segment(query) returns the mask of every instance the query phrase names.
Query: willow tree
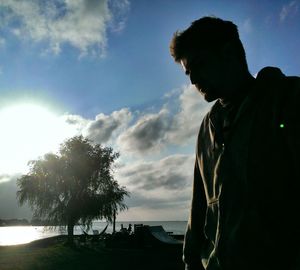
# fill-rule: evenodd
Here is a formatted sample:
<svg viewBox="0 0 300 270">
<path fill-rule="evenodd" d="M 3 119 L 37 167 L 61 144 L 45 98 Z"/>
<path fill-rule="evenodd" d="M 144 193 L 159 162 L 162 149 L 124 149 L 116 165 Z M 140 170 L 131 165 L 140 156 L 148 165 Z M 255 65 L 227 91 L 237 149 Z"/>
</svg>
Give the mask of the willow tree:
<svg viewBox="0 0 300 270">
<path fill-rule="evenodd" d="M 81 136 L 75 136 L 62 144 L 59 150 L 58 154 L 49 153 L 38 159 L 29 162 L 30 169 L 28 174 L 24 175 L 18 179 L 17 183 L 19 188 L 17 195 L 20 204 L 29 203 L 34 213 L 34 217 L 47 220 L 53 224 L 57 224 L 61 226 L 67 226 L 68 236 L 69 241 L 73 241 L 73 235 L 74 227 L 78 222 L 89 227 L 94 219 L 105 219 L 111 223 L 115 213 L 126 209 L 127 207 L 124 201 L 125 196 L 130 196 L 125 187 L 121 187 L 114 178 L 113 174 L 114 162 L 119 157 L 119 153 L 115 152 L 109 147 L 103 147 L 98 144 L 93 144 L 87 139 Z"/>
</svg>

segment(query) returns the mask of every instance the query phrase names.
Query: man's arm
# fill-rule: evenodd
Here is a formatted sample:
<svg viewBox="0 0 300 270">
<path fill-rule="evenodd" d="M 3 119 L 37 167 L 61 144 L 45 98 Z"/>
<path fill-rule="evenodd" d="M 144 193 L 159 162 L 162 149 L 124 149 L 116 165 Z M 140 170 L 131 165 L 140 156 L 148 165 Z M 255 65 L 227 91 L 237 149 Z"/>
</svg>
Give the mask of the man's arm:
<svg viewBox="0 0 300 270">
<path fill-rule="evenodd" d="M 200 270 L 204 269 L 201 262 L 201 249 L 205 241 L 204 230 L 206 211 L 207 206 L 205 194 L 202 180 L 199 169 L 198 160 L 196 159 L 194 171 L 193 194 L 190 215 L 186 233 L 183 251 L 183 259 L 186 265 L 186 270 Z"/>
<path fill-rule="evenodd" d="M 288 148 L 291 155 L 290 159 L 291 161 L 291 168 L 294 170 L 292 179 L 288 179 L 292 182 L 291 187 L 293 190 L 293 198 L 288 201 L 293 204 L 293 216 L 291 213 L 291 219 L 295 225 L 294 236 L 291 240 L 295 243 L 296 255 L 294 259 L 291 259 L 292 270 L 300 269 L 300 248 L 298 244 L 300 240 L 300 223 L 298 215 L 300 212 L 300 206 L 299 199 L 300 181 L 300 168 L 299 170 L 300 162 L 300 79 L 292 76 L 290 85 L 292 90 L 290 95 L 286 103 L 284 111 L 284 118 L 286 122 L 286 139 Z"/>
<path fill-rule="evenodd" d="M 297 77 L 290 77 L 290 86 L 292 89 L 291 93 L 288 98 L 285 105 L 284 112 L 284 119 L 286 122 L 286 130 L 287 128 L 286 136 L 287 144 L 291 154 L 292 154 L 293 165 L 295 169 L 297 176 L 300 177 L 299 173 L 300 157 L 299 159 L 300 149 L 300 79 Z M 298 179 L 300 182 L 299 178 Z"/>
</svg>

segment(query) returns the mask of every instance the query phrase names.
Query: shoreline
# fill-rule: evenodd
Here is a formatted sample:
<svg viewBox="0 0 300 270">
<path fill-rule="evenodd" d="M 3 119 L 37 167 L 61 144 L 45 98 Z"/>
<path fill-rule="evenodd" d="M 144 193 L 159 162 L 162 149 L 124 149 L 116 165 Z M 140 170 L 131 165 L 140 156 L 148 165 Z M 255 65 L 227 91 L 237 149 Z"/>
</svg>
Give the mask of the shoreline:
<svg viewBox="0 0 300 270">
<path fill-rule="evenodd" d="M 34 246 L 42 246 L 46 247 L 60 240 L 65 240 L 66 236 L 67 235 L 60 234 L 62 235 L 56 235 L 43 238 L 31 241 L 32 242 L 18 244 L 6 245 L 0 245 L 0 250 L 3 248 L 17 247 Z"/>
</svg>

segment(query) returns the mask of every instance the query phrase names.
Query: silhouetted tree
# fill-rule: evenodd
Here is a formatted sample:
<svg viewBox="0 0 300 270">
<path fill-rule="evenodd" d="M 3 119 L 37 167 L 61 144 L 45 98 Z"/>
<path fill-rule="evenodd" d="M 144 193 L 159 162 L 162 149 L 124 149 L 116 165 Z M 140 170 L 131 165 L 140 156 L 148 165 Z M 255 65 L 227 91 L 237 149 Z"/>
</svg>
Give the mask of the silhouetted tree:
<svg viewBox="0 0 300 270">
<path fill-rule="evenodd" d="M 127 208 L 123 201 L 125 196 L 130 196 L 124 187 L 121 188 L 113 176 L 113 165 L 115 160 L 119 157 L 119 153 L 114 152 L 112 148 L 108 147 L 103 147 L 98 144 L 93 145 L 89 140 L 81 136 L 75 136 L 62 144 L 58 154 L 49 153 L 38 159 L 29 162 L 30 170 L 28 174 L 24 175 L 17 181 L 19 189 L 17 192 L 17 197 L 21 205 L 28 202 L 34 212 L 35 218 L 44 218 L 61 226 L 67 226 L 69 241 L 73 241 L 73 233 L 74 227 L 78 222 L 89 227 L 93 219 L 105 219 L 111 223 L 115 212 L 121 211 Z"/>
</svg>

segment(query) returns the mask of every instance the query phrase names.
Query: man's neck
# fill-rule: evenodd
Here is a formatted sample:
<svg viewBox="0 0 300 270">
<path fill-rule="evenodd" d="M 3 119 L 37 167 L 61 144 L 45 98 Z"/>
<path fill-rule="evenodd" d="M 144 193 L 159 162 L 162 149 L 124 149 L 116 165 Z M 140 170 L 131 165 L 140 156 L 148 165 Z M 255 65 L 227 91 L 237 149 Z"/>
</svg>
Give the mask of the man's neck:
<svg viewBox="0 0 300 270">
<path fill-rule="evenodd" d="M 240 103 L 240 101 L 244 99 L 244 98 L 251 90 L 255 81 L 255 78 L 249 73 L 245 76 L 235 88 L 231 95 L 223 98 L 219 98 L 219 100 L 222 106 L 226 107 L 227 106 L 230 104 L 236 104 Z"/>
</svg>

